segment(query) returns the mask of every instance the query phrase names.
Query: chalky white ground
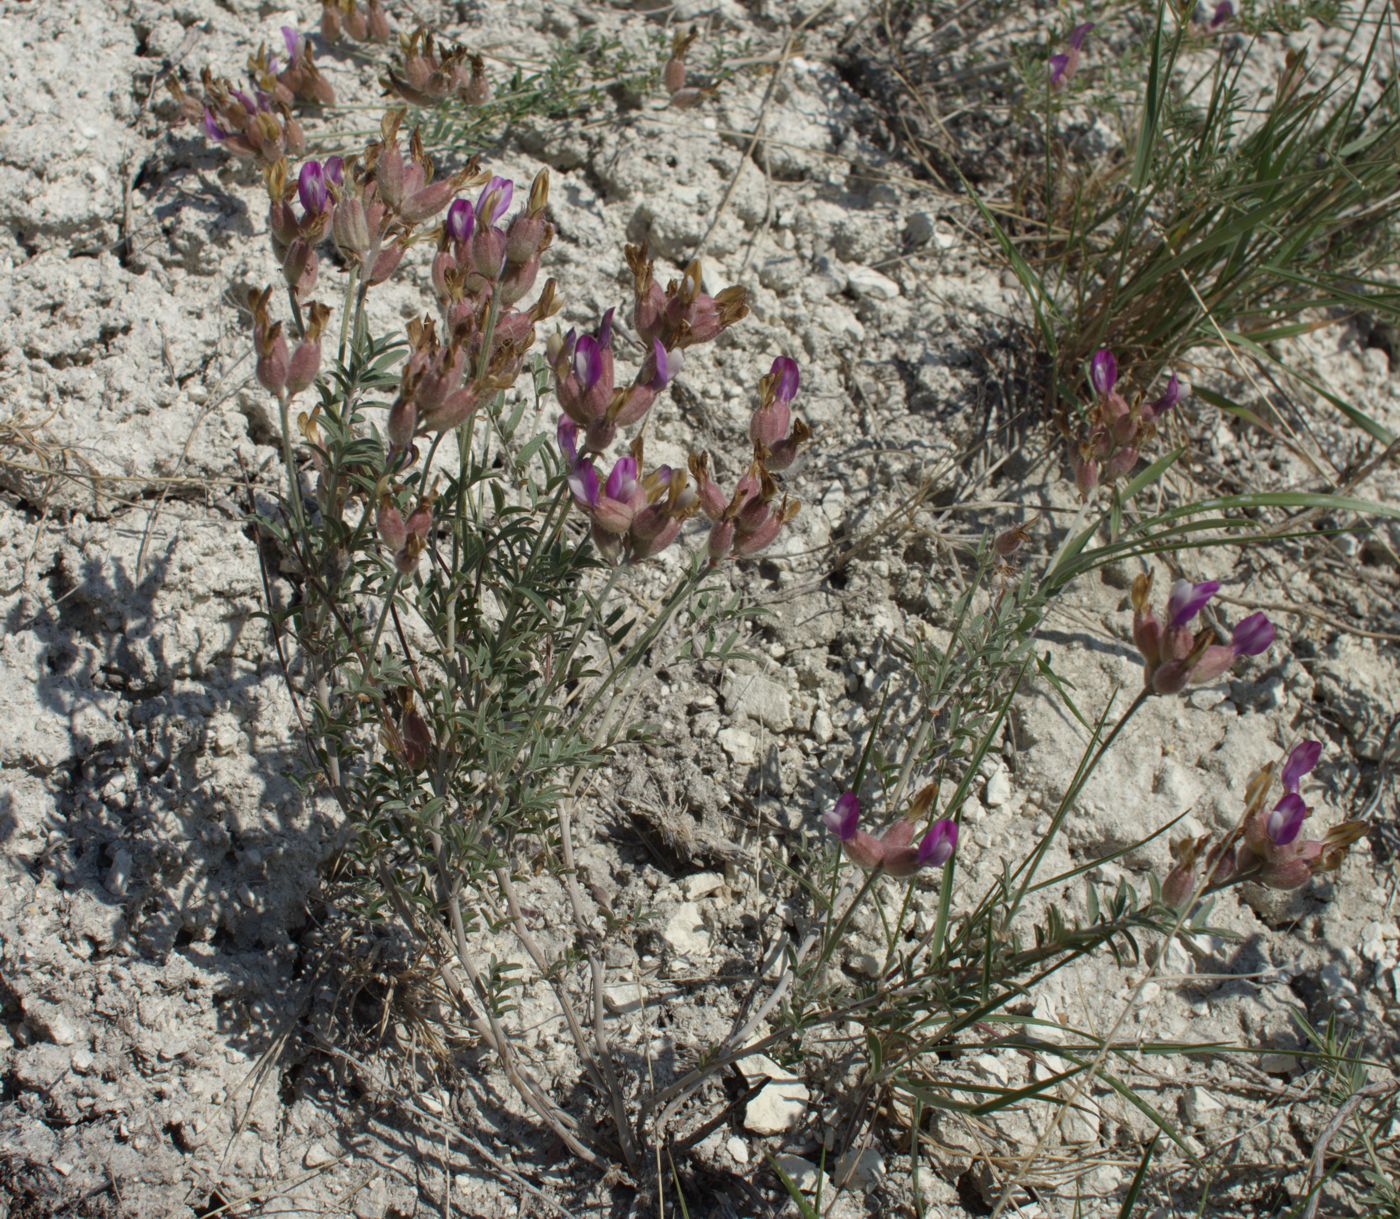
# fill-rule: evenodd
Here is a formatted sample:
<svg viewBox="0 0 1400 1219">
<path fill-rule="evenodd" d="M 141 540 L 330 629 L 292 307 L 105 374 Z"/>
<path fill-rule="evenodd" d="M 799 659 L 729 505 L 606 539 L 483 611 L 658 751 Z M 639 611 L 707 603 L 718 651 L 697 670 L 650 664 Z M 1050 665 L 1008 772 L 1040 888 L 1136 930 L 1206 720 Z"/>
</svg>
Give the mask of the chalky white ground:
<svg viewBox="0 0 1400 1219">
<path fill-rule="evenodd" d="M 296 722 L 264 627 L 243 483 L 266 510 L 278 481 L 274 433 L 231 294 L 274 277 L 260 183 L 187 127 L 172 131 L 155 76 L 168 59 L 229 74 L 284 22 L 311 27 L 314 6 L 284 12 L 240 0 L 0 5 L 0 274 L 0 428 L 41 440 L 47 459 L 18 442 L 0 453 L 0 722 L 0 1203 L 78 1206 L 83 1214 L 185 1215 L 256 1194 L 276 1214 L 440 1215 L 447 1190 L 457 1214 L 517 1215 L 517 1192 L 432 1120 L 441 1115 L 578 1214 L 624 1198 L 590 1171 L 546 1161 L 475 1079 L 389 1053 L 367 1064 L 394 1086 L 367 1092 L 303 1037 L 333 995 L 305 974 L 309 892 L 342 833 L 335 809 L 298 796 Z M 703 251 L 709 285 L 747 284 L 754 314 L 693 362 L 649 426 L 650 456 L 675 462 L 689 446 L 714 449 L 732 479 L 757 379 L 780 352 L 802 364 L 800 407 L 818 439 L 792 486 L 803 512 L 765 559 L 729 574 L 772 610 L 752 662 L 723 674 L 676 671 L 655 704 L 663 746 L 642 765 L 626 755 L 581 813 L 582 863 L 618 909 L 650 915 L 611 959 L 617 1043 L 672 1063 L 728 1031 L 740 985 L 779 927 L 767 879 L 774 862 L 820 839 L 818 815 L 844 784 L 885 682 L 900 680 L 885 637 L 945 638 L 943 613 L 959 578 L 940 533 L 968 536 L 1042 508 L 1063 528 L 1076 504 L 1057 468 L 1024 486 L 993 470 L 951 513 L 934 508 L 992 412 L 983 466 L 1008 454 L 1009 409 L 992 381 L 1023 305 L 1016 283 L 964 234 L 965 205 L 922 187 L 889 148 L 874 106 L 845 83 L 867 5 L 843 0 L 822 9 L 773 93 L 755 156 L 743 157 L 768 78 L 744 73 L 698 112 L 643 108 L 522 131 L 490 167 L 521 182 L 550 165 L 558 240 L 546 259 L 577 325 L 627 297 L 623 241 L 646 239 L 666 269 L 693 251 L 738 176 Z M 1400 1027 L 1394 876 L 1363 843 L 1335 879 L 1294 900 L 1220 900 L 1216 917 L 1243 941 L 1173 948 L 1123 1027 L 1133 1036 L 1279 1047 L 1274 1057 L 1214 1064 L 1170 1058 L 1150 1096 L 1207 1149 L 1243 1130 L 1241 1159 L 1302 1164 L 1327 1110 L 1254 1121 L 1258 1098 L 1295 1078 L 1293 1009 L 1342 1019 L 1375 1057 L 1393 1053 Z M 1185 812 L 1197 832 L 1231 824 L 1249 774 L 1303 734 L 1327 741 L 1315 817 L 1339 821 L 1364 799 L 1400 678 L 1394 645 L 1286 615 L 1275 648 L 1218 687 L 1149 705 L 1094 779 L 1047 866 L 1072 866 Z M 1043 826 L 1080 756 L 1085 733 L 1045 690 L 1029 686 L 963 820 L 962 862 L 986 878 Z M 1040 645 L 1090 714 L 1140 680 L 1127 632 L 1126 571 L 1111 569 L 1072 588 L 1047 621 Z M 698 1149 L 723 1199 L 725 1173 L 772 1185 L 762 1148 L 808 1184 L 833 1082 L 815 1060 L 807 1080 L 778 1080 L 750 1129 L 722 1127 Z M 544 57 L 559 38 L 590 28 L 644 50 L 660 36 L 654 17 L 590 4 L 488 4 L 421 13 L 489 55 Z M 1322 544 L 1254 559 L 1188 557 L 1188 571 L 1250 602 L 1342 600 L 1356 621 L 1395 631 L 1396 616 L 1312 561 Z M 1041 1179 L 1071 1157 L 1098 1164 L 1078 1186 L 1087 1199 L 1114 1197 L 1149 1124 L 1105 1087 L 1064 1122 Z M 945 1121 L 918 1184 L 931 1214 L 962 1215 L 954 1185 L 981 1152 L 1007 1158 L 1034 1144 L 1048 1117 L 1040 1108 L 973 1125 Z M 1294 356 L 1400 429 L 1400 402 L 1386 356 L 1341 324 L 1309 335 Z M 1042 987 L 1034 1014 L 1074 1027 L 1107 1031 L 1141 974 L 1095 959 Z M 1315 486 L 1301 464 L 1189 405 L 1197 452 L 1249 486 Z M 911 1204 L 910 1160 L 876 1128 L 874 1144 L 830 1149 L 857 1167 L 831 1214 L 859 1215 Z M 710 41 L 769 54 L 815 4 L 706 5 Z M 543 991 L 526 990 L 520 1021 L 542 1072 L 568 1091 L 578 1076 Z M 986 1054 L 950 1070 L 1005 1088 L 1064 1063 Z M 686 826 L 666 871 L 639 844 L 635 815 Z M 1145 885 L 1167 858 L 1161 841 L 1102 871 Z M 562 895 L 545 880 L 530 892 L 542 939 L 564 926 Z M 323 67 L 345 99 L 374 94 L 352 60 L 324 54 Z M 375 305 L 386 325 L 423 308 L 428 297 L 405 283 Z M 906 529 L 876 527 L 932 473 L 939 479 Z M 262 1087 L 252 1070 L 275 1039 L 291 1031 L 291 1048 Z M 875 945 L 875 921 L 853 932 L 847 964 L 857 971 Z M 1396 472 L 1381 470 L 1362 492 L 1400 503 Z M 838 550 L 858 541 L 840 590 L 824 579 Z M 44 459 L 101 480 L 42 478 Z M 682 561 L 674 551 L 640 584 L 652 589 Z M 1356 436 L 1323 430 L 1319 442 L 1345 453 Z M 1247 1201 L 1224 1188 L 1217 1215 Z"/>
</svg>

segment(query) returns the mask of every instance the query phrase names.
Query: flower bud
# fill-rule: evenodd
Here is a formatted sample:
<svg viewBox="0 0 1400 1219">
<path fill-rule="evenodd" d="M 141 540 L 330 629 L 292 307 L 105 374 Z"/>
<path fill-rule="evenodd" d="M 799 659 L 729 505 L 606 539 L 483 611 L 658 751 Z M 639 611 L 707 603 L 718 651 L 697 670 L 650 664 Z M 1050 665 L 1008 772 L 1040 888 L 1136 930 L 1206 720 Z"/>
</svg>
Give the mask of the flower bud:
<svg viewBox="0 0 1400 1219">
<path fill-rule="evenodd" d="M 735 535 L 735 527 L 733 522 L 720 519 L 713 524 L 707 542 L 707 550 L 711 566 L 716 566 L 729 554 L 733 546 Z"/>
<path fill-rule="evenodd" d="M 255 346 L 257 350 L 255 373 L 260 384 L 271 393 L 280 394 L 285 387 L 289 369 L 289 354 L 287 342 L 283 336 L 281 323 L 274 323 L 259 340 L 255 336 Z"/>
<path fill-rule="evenodd" d="M 379 251 L 366 282 L 372 287 L 382 283 L 390 277 L 397 268 L 406 251 L 406 247 L 400 239 Z"/>
<path fill-rule="evenodd" d="M 301 238 L 297 238 L 290 245 L 285 256 L 283 266 L 284 277 L 298 300 L 304 299 L 313 288 L 316 280 L 318 265 L 317 255 L 309 242 Z"/>
<path fill-rule="evenodd" d="M 1074 480 L 1081 496 L 1086 497 L 1096 488 L 1099 482 L 1099 468 L 1097 462 L 1091 458 L 1080 455 L 1073 458 L 1071 463 L 1073 468 Z"/>
<path fill-rule="evenodd" d="M 417 408 L 414 400 L 401 394 L 390 407 L 386 427 L 386 433 L 393 448 L 401 451 L 409 448 L 417 429 Z"/>
<path fill-rule="evenodd" d="M 361 262 L 369 252 L 371 240 L 364 207 L 360 199 L 354 196 L 347 196 L 340 201 L 334 209 L 332 221 L 332 237 L 338 249 L 348 261 Z"/>
<path fill-rule="evenodd" d="M 316 339 L 304 339 L 293 352 L 290 359 L 286 387 L 289 394 L 296 394 L 313 384 L 318 374 L 321 358 L 321 343 L 318 336 Z"/>
<path fill-rule="evenodd" d="M 1106 398 L 1113 390 L 1117 380 L 1118 372 L 1116 359 L 1111 351 L 1106 348 L 1101 348 L 1092 356 L 1090 368 L 1090 378 L 1092 386 L 1099 395 Z"/>
<path fill-rule="evenodd" d="M 416 191 L 402 202 L 399 211 L 401 217 L 407 224 L 417 224 L 429 219 L 447 205 L 456 188 L 455 178 L 445 178 L 428 185 Z"/>
<path fill-rule="evenodd" d="M 390 28 L 380 0 L 367 0 L 366 34 L 361 37 L 367 36 L 368 40 L 377 43 L 387 43 L 390 38 Z"/>
<path fill-rule="evenodd" d="M 401 513 L 387 493 L 382 496 L 376 520 L 378 530 L 381 540 L 387 549 L 396 552 L 402 549 L 407 539 L 407 529 Z"/>
<path fill-rule="evenodd" d="M 750 423 L 750 437 L 754 442 L 762 445 L 766 450 L 770 450 L 787 435 L 790 418 L 790 408 L 785 400 L 777 398 L 755 410 Z"/>
</svg>

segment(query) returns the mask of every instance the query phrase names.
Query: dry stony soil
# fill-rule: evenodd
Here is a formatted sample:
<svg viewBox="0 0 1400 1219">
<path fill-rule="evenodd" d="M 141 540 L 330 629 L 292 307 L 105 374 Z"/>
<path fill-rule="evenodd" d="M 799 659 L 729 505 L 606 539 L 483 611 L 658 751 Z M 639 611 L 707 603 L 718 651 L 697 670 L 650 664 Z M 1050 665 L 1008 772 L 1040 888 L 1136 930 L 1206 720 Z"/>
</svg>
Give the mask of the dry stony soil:
<svg viewBox="0 0 1400 1219">
<path fill-rule="evenodd" d="M 737 1110 L 646 1192 L 575 1163 L 504 1101 L 493 1063 L 466 1040 L 429 1045 L 434 999 L 419 964 L 385 958 L 327 879 L 346 829 L 333 804 L 296 786 L 306 757 L 266 623 L 251 513 L 274 511 L 280 472 L 274 414 L 251 376 L 250 342 L 237 301 L 276 275 L 259 177 L 177 121 L 164 79 L 231 74 L 284 23 L 314 30 L 318 12 L 245 0 L 0 0 L 0 835 L 0 1216 L 793 1214 L 766 1157 L 809 1187 L 844 1154 L 846 1184 L 823 1180 L 823 1214 L 990 1215 L 996 1180 L 1043 1136 L 1053 1112 L 1044 1106 L 930 1127 L 914 1158 L 898 1114 L 853 1111 L 845 1064 L 793 1061 L 772 1134 Z M 631 919 L 616 951 L 615 1044 L 662 1073 L 726 1032 L 768 949 L 793 932 L 779 871 L 825 858 L 819 815 L 848 781 L 875 708 L 906 679 L 894 640 L 947 641 L 947 614 L 977 537 L 1040 513 L 1024 563 L 1044 563 L 1080 506 L 1031 393 L 1022 289 L 981 240 L 967 199 L 932 176 L 954 160 L 991 196 L 1006 189 L 1025 149 L 1011 53 L 1047 46 L 1074 16 L 1042 5 L 883 9 L 858 0 L 660 4 L 422 2 L 389 6 L 485 53 L 498 88 L 586 34 L 607 50 L 585 61 L 585 77 L 650 66 L 674 27 L 700 25 L 694 64 L 733 67 L 713 99 L 679 112 L 659 94 L 604 87 L 564 117 L 524 116 L 482 146 L 489 167 L 522 185 L 548 165 L 564 325 L 588 325 L 630 291 L 622 245 L 646 239 L 666 276 L 701 248 L 708 286 L 747 285 L 752 316 L 694 359 L 650 423 L 654 459 L 710 448 L 729 477 L 739 467 L 756 381 L 778 353 L 798 359 L 813 452 L 788 481 L 802 512 L 769 553 L 725 569 L 732 586 L 766 609 L 742 663 L 661 671 L 641 707 L 657 728 L 648 749 L 623 752 L 580 810 L 581 867 Z M 1392 1061 L 1400 1041 L 1400 931 L 1396 922 L 1396 794 L 1380 752 L 1400 691 L 1397 530 L 1380 523 L 1368 533 L 1182 556 L 1186 575 L 1223 581 L 1226 621 L 1267 606 L 1281 628 L 1271 651 L 1187 698 L 1150 702 L 1090 783 L 1050 861 L 1059 871 L 1119 849 L 1176 816 L 1197 833 L 1233 824 L 1249 774 L 1307 735 L 1327 745 L 1310 789 L 1322 825 L 1368 809 L 1376 827 L 1335 876 L 1290 898 L 1231 890 L 1213 915 L 1234 937 L 1178 943 L 1155 964 L 1094 958 L 1054 976 L 1018 1010 L 1056 1024 L 1138 1038 L 1243 1044 L 1251 1054 L 1150 1059 L 1134 1080 L 1210 1170 L 1165 1147 L 1140 1213 L 1195 1214 L 1209 1175 L 1208 1215 L 1284 1214 L 1338 1100 L 1302 1058 L 1298 1019 L 1336 1021 L 1368 1059 Z M 1085 730 L 1037 678 L 1026 685 L 963 813 L 962 863 L 969 895 L 1042 831 L 1085 746 Z M 1110 1088 L 1095 1084 L 1045 1143 L 1015 1214 L 1115 1216 L 1152 1125 Z M 1126 594 L 1135 566 L 1089 575 L 1053 604 L 1037 646 L 1091 717 L 1140 683 Z M 1326 488 L 1321 471 L 1189 396 L 1178 422 L 1198 489 Z M 1346 318 L 1295 341 L 1288 358 L 1400 430 L 1393 346 Z M 565 1098 L 579 1077 L 543 988 L 529 987 L 518 1014 L 528 1055 Z M 948 1076 L 1019 1088 L 1046 1066 L 1021 1053 L 947 1059 Z M 344 101 L 375 102 L 372 68 L 326 47 L 318 58 Z M 307 124 L 347 153 L 364 143 L 377 112 L 347 108 Z M 1161 837 L 1099 871 L 1145 890 L 1168 860 Z M 1307 443 L 1342 464 L 1375 452 L 1324 411 Z M 387 327 L 431 305 L 421 279 L 403 278 L 375 306 Z M 1341 36 L 1312 26 L 1254 48 L 1266 76 L 1290 42 L 1324 52 Z M 1069 113 L 1083 155 L 1109 155 L 1118 136 L 1101 115 Z M 546 940 L 563 924 L 560 887 L 543 875 L 529 913 Z M 875 920 L 852 928 L 841 966 L 858 973 L 880 930 Z M 1240 371 L 1221 359 L 1182 372 L 1247 397 Z M 1356 493 L 1400 502 L 1398 471 L 1382 462 Z M 1359 1215 L 1356 1177 L 1327 1193 L 1321 1214 Z M 635 578 L 642 598 L 681 568 L 679 548 Z M 907 80 L 947 117 L 940 128 L 903 91 Z"/>
</svg>

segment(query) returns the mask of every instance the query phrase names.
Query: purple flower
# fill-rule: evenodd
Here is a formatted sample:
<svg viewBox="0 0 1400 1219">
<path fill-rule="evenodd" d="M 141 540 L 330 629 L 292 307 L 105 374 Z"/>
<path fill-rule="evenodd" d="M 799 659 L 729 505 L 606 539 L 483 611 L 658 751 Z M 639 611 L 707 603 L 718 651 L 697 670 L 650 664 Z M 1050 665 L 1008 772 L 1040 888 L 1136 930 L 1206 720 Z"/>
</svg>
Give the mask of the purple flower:
<svg viewBox="0 0 1400 1219">
<path fill-rule="evenodd" d="M 917 866 L 942 866 L 951 858 L 955 850 L 958 834 L 958 828 L 955 822 L 949 819 L 938 819 L 920 841 L 916 854 Z"/>
<path fill-rule="evenodd" d="M 561 452 L 567 464 L 571 466 L 577 463 L 578 459 L 577 447 L 578 425 L 566 415 L 562 415 L 559 419 L 556 430 L 556 439 Z"/>
<path fill-rule="evenodd" d="M 1088 32 L 1094 28 L 1094 23 L 1088 22 L 1076 26 L 1067 38 L 1068 50 L 1052 55 L 1049 60 L 1050 72 L 1050 84 L 1052 88 L 1061 88 L 1073 74 L 1078 64 L 1084 40 Z"/>
<path fill-rule="evenodd" d="M 626 501 L 631 498 L 637 487 L 638 469 L 636 459 L 629 455 L 624 455 L 617 460 L 608 478 L 605 488 L 605 493 L 611 500 Z"/>
<path fill-rule="evenodd" d="M 590 390 L 601 378 L 603 369 L 601 350 L 602 346 L 597 339 L 589 335 L 584 335 L 577 338 L 573 347 L 572 368 L 583 392 Z"/>
<path fill-rule="evenodd" d="M 1318 762 L 1322 748 L 1321 742 L 1316 740 L 1303 740 L 1291 750 L 1282 769 L 1282 783 L 1286 792 L 1295 794 L 1298 790 L 1302 777 L 1312 771 Z"/>
<path fill-rule="evenodd" d="M 513 181 L 494 175 L 483 189 L 476 204 L 475 213 L 485 224 L 494 226 L 510 205 L 513 193 Z"/>
<path fill-rule="evenodd" d="M 1309 812 L 1308 807 L 1296 792 L 1288 792 L 1268 816 L 1266 828 L 1270 839 L 1275 846 L 1285 846 L 1293 842 L 1301 831 L 1303 822 Z"/>
<path fill-rule="evenodd" d="M 1112 352 L 1106 348 L 1101 348 L 1092 357 L 1090 369 L 1090 380 L 1096 392 L 1105 397 L 1112 391 L 1116 383 L 1118 373 L 1116 360 Z"/>
<path fill-rule="evenodd" d="M 614 308 L 610 307 L 603 314 L 596 336 L 600 348 L 609 348 L 611 343 Z"/>
<path fill-rule="evenodd" d="M 228 133 L 217 122 L 211 110 L 205 106 L 203 114 L 203 123 L 206 134 L 210 139 L 216 142 L 222 142 L 228 138 Z"/>
<path fill-rule="evenodd" d="M 1146 419 L 1152 420 L 1160 417 L 1173 408 L 1179 401 L 1181 394 L 1181 388 L 1179 380 L 1176 374 L 1172 373 L 1165 391 L 1161 397 L 1143 408 L 1143 414 Z"/>
<path fill-rule="evenodd" d="M 853 791 L 848 791 L 838 798 L 834 807 L 822 815 L 823 823 L 844 843 L 855 835 L 860 813 L 860 800 Z"/>
<path fill-rule="evenodd" d="M 1201 610 L 1221 586 L 1214 580 L 1193 584 L 1185 580 L 1177 580 L 1172 588 L 1167 605 L 1168 620 L 1170 628 L 1181 628 L 1190 622 Z"/>
<path fill-rule="evenodd" d="M 593 507 L 597 504 L 599 493 L 599 479 L 591 461 L 586 458 L 580 459 L 577 450 L 578 425 L 567 416 L 561 416 L 556 431 L 557 442 L 567 467 L 567 481 L 574 499 L 583 507 Z"/>
<path fill-rule="evenodd" d="M 231 90 L 231 94 L 240 102 L 249 114 L 255 114 L 260 110 L 267 108 L 262 99 L 267 95 L 260 93 L 257 102 L 242 90 L 236 88 Z"/>
<path fill-rule="evenodd" d="M 1271 645 L 1275 637 L 1275 628 L 1264 612 L 1256 612 L 1237 623 L 1232 633 L 1231 646 L 1235 653 L 1252 656 L 1262 653 Z"/>
<path fill-rule="evenodd" d="M 800 376 L 797 363 L 789 357 L 779 356 L 774 359 L 769 375 L 775 378 L 774 396 L 776 400 L 789 404 L 798 392 Z"/>
<path fill-rule="evenodd" d="M 599 497 L 599 481 L 597 473 L 590 459 L 584 458 L 574 462 L 566 478 L 573 498 L 582 506 L 588 508 L 596 507 Z"/>
<path fill-rule="evenodd" d="M 678 348 L 673 352 L 668 352 L 661 340 L 659 337 L 653 339 L 652 354 L 655 371 L 650 386 L 658 391 L 664 388 L 682 369 L 684 362 L 683 352 Z"/>
<path fill-rule="evenodd" d="M 298 194 L 302 205 L 308 215 L 318 215 L 325 210 L 328 200 L 328 193 L 323 168 L 320 162 L 311 159 L 302 165 L 298 178 Z"/>
<path fill-rule="evenodd" d="M 295 67 L 301 52 L 303 40 L 301 35 L 292 27 L 282 26 L 281 30 L 289 61 L 289 66 Z M 270 61 L 270 70 L 276 70 L 271 68 L 271 63 L 276 61 Z"/>
<path fill-rule="evenodd" d="M 1214 9 L 1209 25 L 1210 29 L 1215 29 L 1233 19 L 1235 15 L 1233 5 L 1230 0 L 1221 0 Z"/>
<path fill-rule="evenodd" d="M 475 226 L 475 212 L 469 200 L 458 198 L 449 206 L 445 223 L 446 234 L 453 242 L 464 243 L 470 240 Z"/>
<path fill-rule="evenodd" d="M 326 180 L 338 187 L 343 184 L 343 159 L 338 155 L 329 157 L 324 163 L 323 170 Z"/>
</svg>

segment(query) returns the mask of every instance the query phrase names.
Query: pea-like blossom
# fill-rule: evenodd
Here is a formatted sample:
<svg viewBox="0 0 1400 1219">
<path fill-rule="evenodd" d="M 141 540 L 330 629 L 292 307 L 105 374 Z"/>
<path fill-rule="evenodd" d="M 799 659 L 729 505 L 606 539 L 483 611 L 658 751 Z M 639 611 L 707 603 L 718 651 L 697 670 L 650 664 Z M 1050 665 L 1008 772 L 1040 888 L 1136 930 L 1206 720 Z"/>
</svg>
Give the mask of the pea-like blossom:
<svg viewBox="0 0 1400 1219">
<path fill-rule="evenodd" d="M 324 168 L 319 161 L 309 160 L 302 165 L 298 177 L 298 196 L 307 215 L 317 215 L 325 211 L 330 200 Z"/>
<path fill-rule="evenodd" d="M 897 877 L 908 877 L 925 867 L 941 866 L 951 859 L 956 847 L 958 832 L 957 824 L 949 819 L 938 819 L 921 837 L 917 845 L 913 845 L 914 821 L 903 815 L 878 839 L 858 827 L 861 805 L 854 791 L 847 791 L 840 796 L 833 807 L 822 815 L 824 825 L 835 835 L 847 857 L 863 868 L 870 870 L 878 867 Z M 922 793 L 915 801 L 913 812 L 927 805 Z"/>
<path fill-rule="evenodd" d="M 446 235 L 454 242 L 463 243 L 470 241 L 475 225 L 475 214 L 473 206 L 469 200 L 458 198 L 448 208 L 445 224 Z"/>
<path fill-rule="evenodd" d="M 1210 580 L 1194 584 L 1184 580 L 1179 580 L 1174 583 L 1169 596 L 1167 610 L 1169 625 L 1173 628 L 1182 628 L 1196 617 L 1208 602 L 1218 591 L 1220 586 L 1218 581 Z"/>
<path fill-rule="evenodd" d="M 295 67 L 301 54 L 303 45 L 303 36 L 293 28 L 288 26 L 282 26 L 281 31 L 287 53 L 289 66 Z"/>
<path fill-rule="evenodd" d="M 1051 87 L 1055 89 L 1063 88 L 1076 71 L 1081 56 L 1084 39 L 1093 28 L 1095 23 L 1088 21 L 1075 27 L 1067 38 L 1065 50 L 1052 55 L 1049 62 L 1049 78 Z"/>
<path fill-rule="evenodd" d="M 1149 573 L 1137 577 L 1132 586 L 1133 639 L 1145 662 L 1145 686 L 1156 694 L 1177 694 L 1189 684 L 1197 685 L 1213 680 L 1229 670 L 1239 656 L 1262 654 L 1272 643 L 1276 634 L 1273 624 L 1262 611 L 1248 616 L 1235 625 L 1229 644 L 1215 644 L 1213 632 L 1205 628 L 1193 634 L 1189 625 L 1219 588 L 1218 582 L 1208 581 L 1195 584 L 1184 580 L 1176 581 L 1168 600 L 1165 626 L 1158 620 L 1149 604 L 1152 580 Z"/>
<path fill-rule="evenodd" d="M 1160 418 L 1173 408 L 1179 402 L 1181 395 L 1181 386 L 1177 374 L 1173 372 L 1170 376 L 1165 392 L 1157 399 L 1141 406 L 1141 418 L 1146 422 L 1150 422 Z"/>
<path fill-rule="evenodd" d="M 475 206 L 475 213 L 482 223 L 494 226 L 509 208 L 513 195 L 514 185 L 511 180 L 494 175 L 482 190 Z"/>
<path fill-rule="evenodd" d="M 1112 393 L 1117 381 L 1118 371 L 1116 359 L 1112 351 L 1106 348 L 1099 348 L 1092 357 L 1090 367 L 1090 380 L 1096 392 L 1105 397 Z"/>
<path fill-rule="evenodd" d="M 1299 789 L 1302 778 L 1314 769 L 1321 755 L 1322 743 L 1317 740 L 1309 739 L 1301 742 L 1290 751 L 1281 772 L 1281 781 L 1285 792 L 1296 793 Z"/>
</svg>

